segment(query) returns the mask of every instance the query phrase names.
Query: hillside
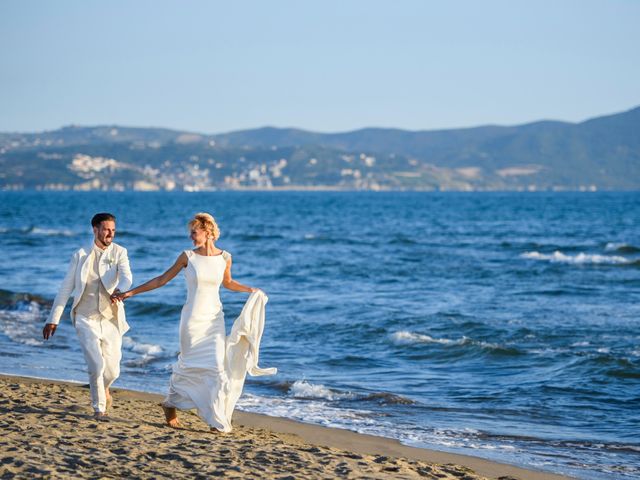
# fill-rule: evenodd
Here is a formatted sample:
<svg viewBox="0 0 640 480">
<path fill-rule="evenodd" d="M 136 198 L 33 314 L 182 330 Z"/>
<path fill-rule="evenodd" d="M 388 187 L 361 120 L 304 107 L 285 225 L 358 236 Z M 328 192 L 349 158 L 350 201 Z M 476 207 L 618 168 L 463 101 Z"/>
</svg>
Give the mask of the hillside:
<svg viewBox="0 0 640 480">
<path fill-rule="evenodd" d="M 0 189 L 83 189 L 194 190 L 252 188 L 308 188 L 458 190 L 575 190 L 579 189 L 630 190 L 640 189 L 640 111 L 639 107 L 629 111 L 576 123 L 545 121 L 510 127 L 495 126 L 433 131 L 412 131 L 370 128 L 344 133 L 318 133 L 295 129 L 266 128 L 211 135 L 157 128 L 136 128 L 116 126 L 82 127 L 72 126 L 42 133 L 0 133 Z"/>
</svg>

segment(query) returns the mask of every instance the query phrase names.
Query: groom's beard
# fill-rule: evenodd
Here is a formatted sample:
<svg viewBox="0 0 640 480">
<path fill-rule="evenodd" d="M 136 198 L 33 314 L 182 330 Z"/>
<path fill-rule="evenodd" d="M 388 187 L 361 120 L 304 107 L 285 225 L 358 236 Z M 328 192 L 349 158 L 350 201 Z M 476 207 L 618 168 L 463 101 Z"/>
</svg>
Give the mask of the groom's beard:
<svg viewBox="0 0 640 480">
<path fill-rule="evenodd" d="M 113 241 L 113 237 L 107 239 L 106 238 L 104 239 L 97 238 L 96 241 L 97 239 L 98 246 L 105 248 L 109 246 L 112 242 Z"/>
</svg>

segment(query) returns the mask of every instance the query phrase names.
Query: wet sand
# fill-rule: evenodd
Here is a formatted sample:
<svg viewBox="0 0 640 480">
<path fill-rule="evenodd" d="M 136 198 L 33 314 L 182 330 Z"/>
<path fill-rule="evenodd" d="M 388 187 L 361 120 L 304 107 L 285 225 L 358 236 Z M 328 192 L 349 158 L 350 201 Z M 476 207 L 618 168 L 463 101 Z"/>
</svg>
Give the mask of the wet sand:
<svg viewBox="0 0 640 480">
<path fill-rule="evenodd" d="M 90 409 L 88 388 L 79 384 L 0 375 L 0 478 L 209 478 L 213 477 L 238 478 L 322 479 L 338 478 L 417 478 L 473 480 L 487 478 L 506 480 L 513 478 L 540 480 L 567 478 L 556 475 L 531 471 L 473 457 L 404 446 L 394 440 L 239 411 L 234 416 L 234 432 L 227 434 L 213 433 L 193 412 L 180 412 L 181 429 L 166 427 L 159 403 L 162 396 L 118 389 L 113 390 L 114 404 L 106 420 L 95 420 Z"/>
</svg>

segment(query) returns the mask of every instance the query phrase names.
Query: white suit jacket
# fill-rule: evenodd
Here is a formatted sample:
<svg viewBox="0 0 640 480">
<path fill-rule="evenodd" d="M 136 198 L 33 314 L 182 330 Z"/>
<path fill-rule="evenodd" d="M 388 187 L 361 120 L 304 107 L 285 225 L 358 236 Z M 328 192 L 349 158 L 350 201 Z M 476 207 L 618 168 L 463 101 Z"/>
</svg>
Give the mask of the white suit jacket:
<svg viewBox="0 0 640 480">
<path fill-rule="evenodd" d="M 59 323 L 67 301 L 72 295 L 73 299 L 71 310 L 71 322 L 75 325 L 75 308 L 79 302 L 85 289 L 89 266 L 87 260 L 93 247 L 93 243 L 87 247 L 78 249 L 73 255 L 66 275 L 55 299 L 46 323 L 57 324 Z M 99 276 L 107 292 L 111 294 L 117 289 L 124 291 L 128 290 L 132 284 L 132 276 L 126 249 L 112 242 L 105 250 L 101 257 L 98 267 Z M 123 302 L 117 302 L 116 320 L 122 336 L 129 328 L 126 319 Z"/>
</svg>

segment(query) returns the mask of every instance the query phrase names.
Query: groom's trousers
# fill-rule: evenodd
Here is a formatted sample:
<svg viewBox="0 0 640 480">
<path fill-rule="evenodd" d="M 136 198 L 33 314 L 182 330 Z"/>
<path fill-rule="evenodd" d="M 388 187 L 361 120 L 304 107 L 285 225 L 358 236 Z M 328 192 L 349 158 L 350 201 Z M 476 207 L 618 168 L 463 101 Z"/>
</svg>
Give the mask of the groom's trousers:
<svg viewBox="0 0 640 480">
<path fill-rule="evenodd" d="M 95 412 L 106 412 L 106 395 L 105 390 L 118 378 L 120 371 L 122 336 L 116 324 L 112 321 L 100 317 L 88 318 L 81 315 L 76 315 L 75 326 L 89 371 L 90 387 L 92 406 Z"/>
</svg>

